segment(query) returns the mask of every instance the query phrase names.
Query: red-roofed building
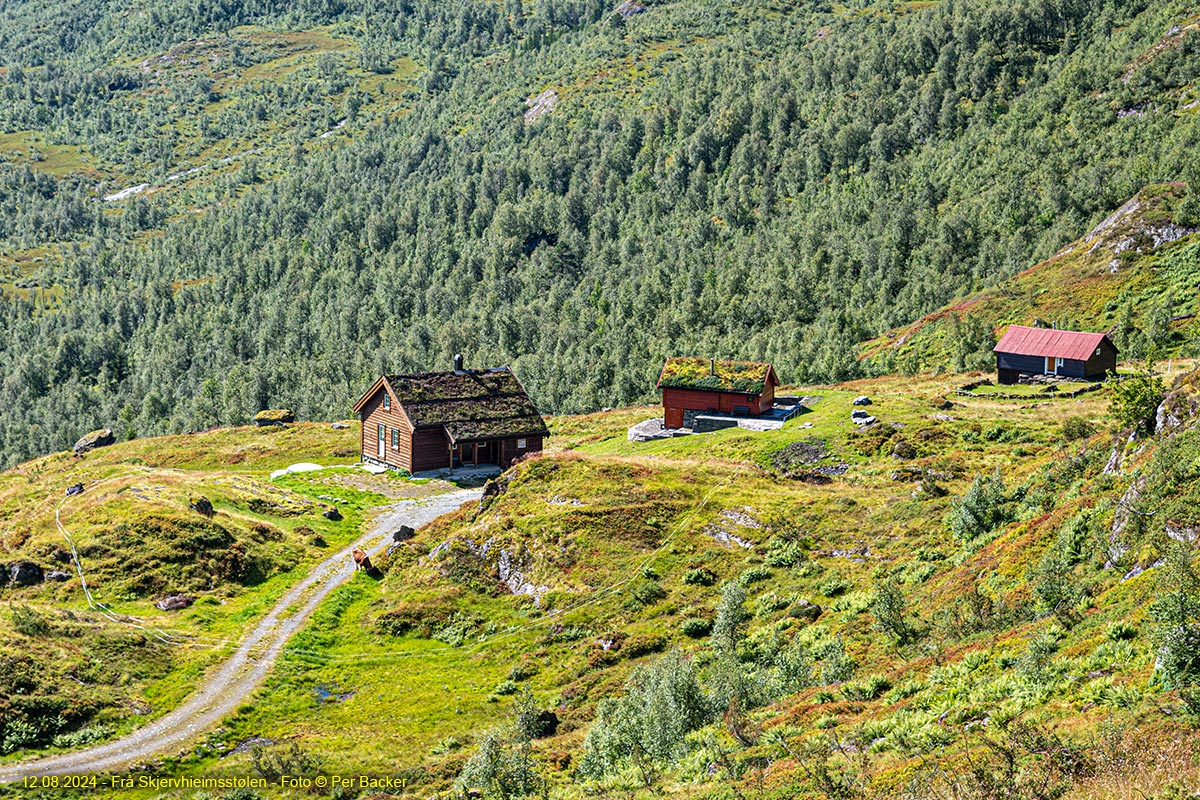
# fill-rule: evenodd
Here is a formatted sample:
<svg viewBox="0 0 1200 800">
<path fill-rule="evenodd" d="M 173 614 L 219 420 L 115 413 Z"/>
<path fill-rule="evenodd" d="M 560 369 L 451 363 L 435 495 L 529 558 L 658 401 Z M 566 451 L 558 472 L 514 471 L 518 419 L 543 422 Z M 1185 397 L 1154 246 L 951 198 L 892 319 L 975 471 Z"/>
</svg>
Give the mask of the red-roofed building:
<svg viewBox="0 0 1200 800">
<path fill-rule="evenodd" d="M 1105 333 L 1081 332 L 1011 325 L 994 348 L 997 358 L 998 381 L 1002 384 L 1016 384 L 1022 375 L 1050 375 L 1087 380 L 1101 380 L 1110 370 L 1115 372 L 1118 350 Z"/>
</svg>

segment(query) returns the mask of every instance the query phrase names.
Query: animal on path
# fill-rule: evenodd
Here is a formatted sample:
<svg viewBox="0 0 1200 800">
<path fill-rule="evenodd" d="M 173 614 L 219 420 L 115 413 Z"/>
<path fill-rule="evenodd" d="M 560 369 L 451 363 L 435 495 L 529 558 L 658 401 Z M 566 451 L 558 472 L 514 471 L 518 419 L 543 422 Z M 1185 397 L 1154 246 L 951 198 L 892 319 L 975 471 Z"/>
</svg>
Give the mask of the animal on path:
<svg viewBox="0 0 1200 800">
<path fill-rule="evenodd" d="M 351 555 L 357 569 L 365 570 L 369 573 L 373 571 L 373 566 L 367 553 L 360 548 L 355 548 Z"/>
</svg>

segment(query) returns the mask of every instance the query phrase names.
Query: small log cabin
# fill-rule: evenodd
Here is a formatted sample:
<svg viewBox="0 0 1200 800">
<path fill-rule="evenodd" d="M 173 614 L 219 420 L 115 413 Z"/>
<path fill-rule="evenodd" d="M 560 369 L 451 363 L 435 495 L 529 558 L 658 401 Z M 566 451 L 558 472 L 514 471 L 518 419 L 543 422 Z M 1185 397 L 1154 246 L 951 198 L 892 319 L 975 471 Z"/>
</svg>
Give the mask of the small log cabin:
<svg viewBox="0 0 1200 800">
<path fill-rule="evenodd" d="M 523 455 L 542 450 L 544 440 L 549 434 L 540 414 L 511 370 L 506 367 L 481 370 L 463 370 L 461 356 L 455 356 L 455 371 L 381 376 L 353 407 L 362 420 L 361 445 L 363 462 L 414 473 L 488 464 L 506 468 Z"/>
<path fill-rule="evenodd" d="M 997 359 L 997 379 L 1000 384 L 1015 384 L 1024 375 L 1051 375 L 1084 380 L 1100 380 L 1116 368 L 1118 349 L 1105 333 L 1081 332 L 1011 325 L 994 348 Z"/>
<path fill-rule="evenodd" d="M 691 421 L 697 413 L 722 413 L 737 416 L 755 416 L 773 409 L 775 396 L 774 391 L 780 384 L 772 365 L 768 363 L 678 357 L 667 359 L 656 386 L 661 389 L 664 409 L 664 427 L 671 429 L 691 427 Z"/>
</svg>

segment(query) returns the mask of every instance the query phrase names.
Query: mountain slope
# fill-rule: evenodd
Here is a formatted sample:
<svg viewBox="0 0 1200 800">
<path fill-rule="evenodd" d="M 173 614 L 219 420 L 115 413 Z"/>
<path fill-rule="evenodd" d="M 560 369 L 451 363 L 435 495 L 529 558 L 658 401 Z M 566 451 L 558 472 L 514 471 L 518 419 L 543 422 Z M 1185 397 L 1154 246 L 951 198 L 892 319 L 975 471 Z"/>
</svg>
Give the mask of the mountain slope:
<svg viewBox="0 0 1200 800">
<path fill-rule="evenodd" d="M 1192 220 L 1187 209 L 1193 198 L 1180 183 L 1146 187 L 1089 233 L 1045 261 L 1023 271 L 995 287 L 968 294 L 936 312 L 865 343 L 862 353 L 879 369 L 990 369 L 995 365 L 991 348 L 1007 324 L 1030 324 L 1037 320 L 1063 328 L 1108 331 L 1121 350 L 1122 360 L 1144 360 L 1148 355 L 1196 356 L 1200 333 L 1194 318 L 1200 310 L 1200 287 L 1194 278 L 1200 259 L 1200 239 L 1195 235 L 1200 219 Z"/>
<path fill-rule="evenodd" d="M 1196 677 L 1169 665 L 1169 604 L 1200 592 L 1194 584 L 1196 511 L 1197 377 L 1179 381 L 1167 404 L 1163 431 L 1128 444 L 1112 430 L 1105 393 L 1013 400 L 953 394 L 965 377 L 886 377 L 804 390 L 814 409 L 774 432 L 727 431 L 642 444 L 627 441 L 625 428 L 654 412 L 639 408 L 551 420 L 553 451 L 509 471 L 487 499 L 442 519 L 380 559 L 382 581 L 361 574 L 333 594 L 284 652 L 261 693 L 211 733 L 156 769 L 169 776 L 238 776 L 287 762 L 304 775 L 363 774 L 402 781 L 409 797 L 448 792 L 454 780 L 490 795 L 475 753 L 513 749 L 512 709 L 553 713 L 553 724 L 530 742 L 527 764 L 556 798 L 666 790 L 683 796 L 946 797 L 955 783 L 1044 785 L 1071 797 L 1168 797 L 1200 787 L 1193 763 L 1196 741 L 1183 701 Z M 640 770 L 600 746 L 614 709 L 613 699 L 639 691 L 634 675 L 684 681 L 690 668 L 698 685 L 696 720 Z M 219 446 L 214 464 L 278 435 L 239 430 L 202 435 Z M 348 491 L 341 472 L 278 479 L 303 495 Z M 141 443 L 147 466 L 160 468 L 183 456 L 182 438 Z M 880 423 L 860 429 L 848 421 L 852 398 L 867 393 Z M 240 467 L 248 479 L 302 448 Z M 988 754 L 1009 752 L 1021 770 L 1016 778 Z M 53 598 L 31 590 L 24 599 L 37 611 Z M 40 486 L 37 471 L 22 467 L 19 479 Z M 318 434 L 316 426 L 297 429 L 298 444 Z M 80 599 L 67 583 L 53 600 Z M 101 514 L 119 501 L 112 495 L 92 511 Z"/>
<path fill-rule="evenodd" d="M 2 22 L 17 62 L 4 75 L 6 136 L 14 137 L 0 236 L 15 284 L 0 303 L 4 463 L 68 445 L 77 429 L 113 424 L 124 435 L 192 430 L 241 421 L 264 405 L 288 405 L 309 417 L 334 416 L 378 372 L 431 368 L 462 351 L 472 364 L 510 363 L 547 410 L 576 411 L 641 400 L 663 355 L 687 353 L 770 358 L 792 380 L 833 380 L 857 374 L 855 342 L 939 308 L 967 288 L 991 284 L 1059 251 L 1148 183 L 1191 178 L 1196 33 L 1185 5 L 1057 2 L 1023 5 L 973 0 L 932 4 L 876 3 L 856 9 L 822 3 L 654 3 L 625 20 L 597 2 L 322 5 L 286 13 L 270 3 L 207 7 L 158 27 L 147 24 L 167 13 L 155 4 L 126 31 L 111 20 L 123 6 L 43 8 L 22 4 Z M 546 114 L 526 119 L 527 101 L 551 89 L 559 100 Z M 51 16 L 61 30 L 120 31 L 114 37 L 45 35 Z M 147 191 L 106 202 L 104 197 L 144 183 Z"/>
</svg>

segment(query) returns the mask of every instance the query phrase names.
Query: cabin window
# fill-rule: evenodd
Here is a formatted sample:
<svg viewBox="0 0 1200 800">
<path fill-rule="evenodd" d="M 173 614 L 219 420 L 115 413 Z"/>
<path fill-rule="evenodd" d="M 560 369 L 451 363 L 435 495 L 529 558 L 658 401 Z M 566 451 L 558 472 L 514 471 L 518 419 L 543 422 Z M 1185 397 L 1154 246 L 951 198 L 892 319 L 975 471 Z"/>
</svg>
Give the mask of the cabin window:
<svg viewBox="0 0 1200 800">
<path fill-rule="evenodd" d="M 527 449 L 527 439 L 523 438 L 518 438 L 516 443 L 517 449 Z"/>
<path fill-rule="evenodd" d="M 385 391 L 383 398 L 383 410 L 390 410 L 390 395 Z"/>
<path fill-rule="evenodd" d="M 399 430 L 394 428 L 391 431 L 391 445 L 393 449 L 399 449 Z"/>
</svg>

